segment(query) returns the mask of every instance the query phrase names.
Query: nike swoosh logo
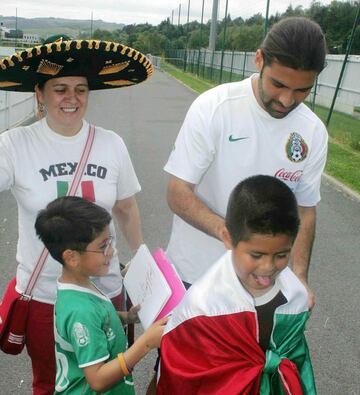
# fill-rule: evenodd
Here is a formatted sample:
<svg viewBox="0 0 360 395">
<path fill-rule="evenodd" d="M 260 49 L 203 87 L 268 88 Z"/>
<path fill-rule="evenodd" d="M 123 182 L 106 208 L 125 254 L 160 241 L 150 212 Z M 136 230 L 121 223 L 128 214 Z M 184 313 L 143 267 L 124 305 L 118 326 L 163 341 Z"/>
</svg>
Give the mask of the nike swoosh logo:
<svg viewBox="0 0 360 395">
<path fill-rule="evenodd" d="M 231 142 L 235 142 L 241 140 L 247 139 L 250 137 L 239 137 L 237 138 L 232 136 L 234 135 L 230 135 L 229 137 L 229 141 Z"/>
</svg>

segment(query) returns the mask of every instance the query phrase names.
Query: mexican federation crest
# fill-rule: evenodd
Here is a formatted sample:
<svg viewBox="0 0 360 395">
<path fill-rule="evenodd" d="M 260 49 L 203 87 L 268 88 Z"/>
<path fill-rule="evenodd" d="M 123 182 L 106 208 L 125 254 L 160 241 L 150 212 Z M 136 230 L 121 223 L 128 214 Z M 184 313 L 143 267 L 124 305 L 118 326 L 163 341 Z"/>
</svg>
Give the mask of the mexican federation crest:
<svg viewBox="0 0 360 395">
<path fill-rule="evenodd" d="M 308 147 L 306 143 L 300 134 L 294 132 L 292 133 L 291 133 L 286 144 L 286 151 L 288 159 L 293 162 L 300 162 L 304 160 L 307 156 L 308 152 Z"/>
<path fill-rule="evenodd" d="M 81 323 L 77 322 L 75 322 L 73 326 L 73 333 L 72 333 L 79 347 L 84 347 L 88 345 L 90 340 L 89 332 L 87 327 Z"/>
</svg>

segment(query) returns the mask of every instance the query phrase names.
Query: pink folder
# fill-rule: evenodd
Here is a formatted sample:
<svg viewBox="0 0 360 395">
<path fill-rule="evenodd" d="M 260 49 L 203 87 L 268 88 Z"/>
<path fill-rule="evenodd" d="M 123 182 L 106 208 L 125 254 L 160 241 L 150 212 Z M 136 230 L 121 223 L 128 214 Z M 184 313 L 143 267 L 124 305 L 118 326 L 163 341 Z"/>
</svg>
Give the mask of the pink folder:
<svg viewBox="0 0 360 395">
<path fill-rule="evenodd" d="M 163 250 L 160 248 L 153 253 L 153 257 L 159 268 L 163 274 L 167 282 L 171 289 L 172 293 L 170 297 L 157 317 L 156 320 L 168 315 L 178 304 L 182 299 L 186 291 L 186 290 L 179 276 L 176 271 L 172 265 L 167 259 Z"/>
</svg>

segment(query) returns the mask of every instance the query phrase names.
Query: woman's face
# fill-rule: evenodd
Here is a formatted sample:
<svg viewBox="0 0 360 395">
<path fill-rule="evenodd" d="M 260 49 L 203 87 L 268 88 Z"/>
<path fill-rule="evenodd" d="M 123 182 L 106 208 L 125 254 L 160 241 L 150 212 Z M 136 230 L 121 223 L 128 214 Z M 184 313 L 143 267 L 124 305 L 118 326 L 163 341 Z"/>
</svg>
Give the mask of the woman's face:
<svg viewBox="0 0 360 395">
<path fill-rule="evenodd" d="M 44 104 L 47 112 L 47 120 L 49 127 L 58 133 L 66 135 L 74 135 L 82 128 L 82 121 L 87 107 L 89 91 L 86 77 L 76 76 L 70 77 L 63 77 L 51 79 L 47 81 L 42 89 L 36 88 L 36 93 L 38 102 Z"/>
</svg>

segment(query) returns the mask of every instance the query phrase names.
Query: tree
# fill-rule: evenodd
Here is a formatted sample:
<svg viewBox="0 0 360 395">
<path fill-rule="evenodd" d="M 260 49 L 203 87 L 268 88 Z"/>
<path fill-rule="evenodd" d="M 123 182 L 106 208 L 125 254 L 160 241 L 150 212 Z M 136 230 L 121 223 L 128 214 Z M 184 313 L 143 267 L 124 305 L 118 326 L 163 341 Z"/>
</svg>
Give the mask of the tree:
<svg viewBox="0 0 360 395">
<path fill-rule="evenodd" d="M 300 5 L 293 9 L 292 5 L 290 4 L 283 15 L 281 16 L 286 17 L 303 16 L 305 15 L 305 13 L 302 6 Z"/>
<path fill-rule="evenodd" d="M 93 39 L 107 41 L 118 41 L 117 37 L 114 36 L 114 31 L 112 32 L 107 30 L 97 29 L 96 29 L 93 34 Z"/>
<path fill-rule="evenodd" d="M 172 24 L 168 18 L 155 27 L 148 23 L 125 25 L 123 29 L 112 32 L 98 29 L 93 33 L 93 38 L 104 40 L 112 40 L 119 41 L 147 53 L 160 54 L 167 49 L 182 49 L 186 47 L 196 49 L 208 46 L 210 27 L 210 21 L 202 25 L 200 35 L 200 23 L 196 21 L 181 25 Z M 285 16 L 305 16 L 317 22 L 322 28 L 325 34 L 330 53 L 345 53 L 354 21 L 359 0 L 352 0 L 342 1 L 334 0 L 328 5 L 323 5 L 320 0 L 313 0 L 309 8 L 304 10 L 302 6 L 294 7 L 290 4 L 285 12 L 271 15 L 268 21 L 269 28 Z M 221 49 L 223 45 L 223 34 L 225 23 L 227 27 L 224 50 L 253 51 L 258 48 L 263 38 L 264 26 L 265 21 L 261 13 L 257 13 L 245 20 L 240 16 L 232 20 L 229 13 L 218 25 L 217 49 Z M 357 26 L 353 44 L 352 53 L 359 53 L 360 39 L 360 28 Z M 83 31 L 80 37 L 88 38 L 89 33 Z"/>
<path fill-rule="evenodd" d="M 328 12 L 328 8 L 327 6 L 323 6 L 320 2 L 314 1 L 311 4 L 310 8 L 306 11 L 306 16 L 318 23 L 322 28 L 324 32 L 325 34 L 326 32 L 327 24 Z"/>
<path fill-rule="evenodd" d="M 326 19 L 321 24 L 325 32 L 328 46 L 331 52 L 332 52 L 335 47 L 339 53 L 345 53 L 353 24 L 355 19 L 357 7 L 356 3 L 335 1 L 335 0 L 327 7 Z"/>
<path fill-rule="evenodd" d="M 354 35 L 353 43 L 352 48 L 352 53 L 355 54 L 360 55 L 360 24 L 356 29 Z"/>
<path fill-rule="evenodd" d="M 208 30 L 203 28 L 201 32 L 200 33 L 200 29 L 192 31 L 190 35 L 188 46 L 190 48 L 197 49 L 205 47 L 208 45 L 208 38 L 209 34 Z"/>
<path fill-rule="evenodd" d="M 258 48 L 262 41 L 263 37 L 263 26 L 258 24 L 254 24 L 249 26 L 244 26 L 240 29 L 237 32 L 234 36 L 232 44 L 233 49 L 241 51 L 254 51 Z"/>
<path fill-rule="evenodd" d="M 245 25 L 264 25 L 264 19 L 261 13 L 256 13 L 258 14 L 254 14 L 252 17 L 248 18 L 245 22 Z"/>
<path fill-rule="evenodd" d="M 233 21 L 233 24 L 239 26 L 243 25 L 244 23 L 244 21 L 242 17 L 237 17 L 239 18 L 235 18 Z"/>
</svg>

